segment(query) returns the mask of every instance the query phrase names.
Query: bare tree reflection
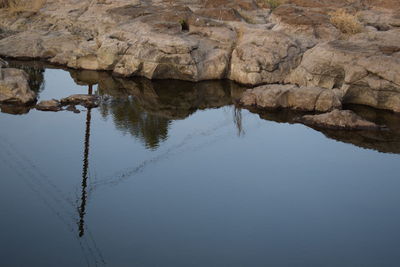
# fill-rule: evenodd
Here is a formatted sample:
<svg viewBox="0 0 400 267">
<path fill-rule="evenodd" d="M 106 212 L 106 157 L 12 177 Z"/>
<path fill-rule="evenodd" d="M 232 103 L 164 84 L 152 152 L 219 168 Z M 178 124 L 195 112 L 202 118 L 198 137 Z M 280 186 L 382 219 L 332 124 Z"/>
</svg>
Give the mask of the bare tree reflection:
<svg viewBox="0 0 400 267">
<path fill-rule="evenodd" d="M 242 113 L 242 109 L 239 107 L 235 105 L 233 109 L 233 120 L 237 130 L 237 136 L 239 136 L 240 137 L 245 135 L 245 131 L 244 130 L 242 121 L 243 121 Z"/>
</svg>

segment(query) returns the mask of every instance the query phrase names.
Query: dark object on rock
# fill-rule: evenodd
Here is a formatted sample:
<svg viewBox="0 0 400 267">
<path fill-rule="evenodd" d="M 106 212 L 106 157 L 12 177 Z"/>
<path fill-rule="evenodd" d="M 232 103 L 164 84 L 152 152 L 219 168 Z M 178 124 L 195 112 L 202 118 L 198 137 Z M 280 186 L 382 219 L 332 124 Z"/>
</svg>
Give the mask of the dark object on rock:
<svg viewBox="0 0 400 267">
<path fill-rule="evenodd" d="M 3 68 L 7 68 L 8 66 L 8 62 L 7 62 L 4 60 L 0 58 L 0 69 Z"/>
<path fill-rule="evenodd" d="M 334 129 L 353 130 L 378 130 L 384 128 L 372 122 L 363 119 L 352 111 L 348 110 L 337 110 L 337 109 L 327 113 L 316 115 L 306 115 L 297 120 L 311 127 Z"/>
<path fill-rule="evenodd" d="M 28 75 L 22 70 L 11 68 L 0 69 L 0 102 L 5 103 L 21 105 L 26 105 L 31 103 L 36 100 L 36 94 L 29 88 L 28 79 Z"/>
<path fill-rule="evenodd" d="M 78 113 L 76 114 L 80 113 L 80 110 L 75 107 L 77 106 L 73 105 L 69 105 L 66 109 L 68 111 L 72 111 L 74 113 Z"/>
<path fill-rule="evenodd" d="M 99 97 L 95 95 L 77 94 L 76 95 L 72 95 L 68 97 L 61 99 L 60 103 L 61 101 L 62 106 L 71 105 L 81 105 L 87 108 L 91 108 L 98 107 L 99 105 Z"/>
<path fill-rule="evenodd" d="M 42 101 L 35 106 L 35 107 L 37 110 L 46 111 L 52 111 L 56 112 L 62 110 L 61 105 L 61 103 L 57 100 L 53 99 L 51 100 L 46 100 Z"/>
</svg>

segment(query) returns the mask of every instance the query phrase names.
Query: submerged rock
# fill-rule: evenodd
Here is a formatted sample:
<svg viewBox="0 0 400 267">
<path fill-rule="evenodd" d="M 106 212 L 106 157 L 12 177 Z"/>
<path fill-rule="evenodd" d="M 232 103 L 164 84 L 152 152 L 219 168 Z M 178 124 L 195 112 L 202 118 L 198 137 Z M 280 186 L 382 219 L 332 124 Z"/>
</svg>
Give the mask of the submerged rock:
<svg viewBox="0 0 400 267">
<path fill-rule="evenodd" d="M 62 106 L 71 105 L 81 105 L 87 108 L 91 108 L 98 107 L 99 105 L 99 96 L 95 95 L 81 94 L 76 94 L 65 98 L 62 98 L 60 101 Z"/>
<path fill-rule="evenodd" d="M 356 114 L 352 111 L 348 110 L 334 110 L 328 113 L 317 115 L 306 115 L 300 118 L 299 121 L 307 125 L 319 128 L 339 129 L 348 130 L 377 130 L 383 127 L 371 122 L 366 120 L 362 118 Z"/>
<path fill-rule="evenodd" d="M 36 100 L 36 94 L 29 88 L 28 79 L 28 75 L 22 70 L 11 68 L 6 68 L 4 69 L 0 68 L 0 103 L 16 104 L 20 105 L 24 105 L 32 103 Z"/>
<path fill-rule="evenodd" d="M 46 111 L 54 111 L 54 112 L 62 110 L 61 105 L 61 103 L 57 100 L 54 99 L 50 100 L 45 100 L 38 103 L 35 107 L 37 110 Z"/>
<path fill-rule="evenodd" d="M 240 101 L 244 106 L 256 106 L 260 108 L 272 109 L 285 108 L 307 111 L 311 111 L 326 112 L 341 107 L 341 93 L 337 90 L 333 90 L 316 87 L 298 87 L 294 85 L 266 85 L 247 90 L 243 95 Z"/>
</svg>

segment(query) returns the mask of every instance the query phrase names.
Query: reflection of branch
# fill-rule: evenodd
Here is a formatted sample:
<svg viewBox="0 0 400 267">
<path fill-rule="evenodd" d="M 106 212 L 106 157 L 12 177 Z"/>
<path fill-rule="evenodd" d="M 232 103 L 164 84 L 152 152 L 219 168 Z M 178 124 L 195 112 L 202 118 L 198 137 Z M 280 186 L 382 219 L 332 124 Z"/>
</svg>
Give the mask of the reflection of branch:
<svg viewBox="0 0 400 267">
<path fill-rule="evenodd" d="M 42 182 L 43 177 L 33 163 L 26 156 L 22 157 L 15 146 L 12 145 L 9 141 L 5 142 L 6 138 L 2 137 L 0 139 L 0 151 L 5 153 L 6 157 L 2 157 L 0 152 L 0 157 L 1 161 L 7 165 L 13 170 L 14 174 L 21 178 L 29 188 L 44 204 L 67 228 L 77 239 L 79 246 L 81 250 L 88 267 L 90 264 L 88 256 L 92 256 L 96 264 L 100 262 L 104 264 L 105 262 L 102 255 L 95 242 L 91 235 L 91 242 L 95 249 L 93 250 L 89 242 L 85 239 L 83 244 L 81 239 L 76 236 L 74 228 L 71 223 L 76 221 L 76 218 L 66 209 L 61 201 L 56 196 L 52 194 L 52 190 L 47 189 L 48 184 L 47 181 Z M 60 207 L 55 207 L 57 203 Z M 31 165 L 29 167 L 25 164 Z M 4 145 L 8 145 L 8 148 Z"/>
</svg>

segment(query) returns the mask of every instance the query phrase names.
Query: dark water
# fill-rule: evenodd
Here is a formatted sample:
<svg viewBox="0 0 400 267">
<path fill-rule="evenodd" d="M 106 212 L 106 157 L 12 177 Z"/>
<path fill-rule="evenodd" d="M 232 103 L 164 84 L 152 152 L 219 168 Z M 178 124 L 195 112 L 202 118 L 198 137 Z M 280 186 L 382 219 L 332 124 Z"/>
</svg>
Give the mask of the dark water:
<svg viewBox="0 0 400 267">
<path fill-rule="evenodd" d="M 207 82 L 197 84 L 167 81 L 129 80 L 113 78 L 107 73 L 68 71 L 52 69 L 29 68 L 33 86 L 42 99 L 60 98 L 75 93 L 87 93 L 89 84 L 105 99 L 101 107 L 88 111 L 80 106 L 81 114 L 65 111 L 56 113 L 14 108 L 3 106 L 0 115 L 0 266 L 295 266 L 400 266 L 400 116 L 359 107 L 351 107 L 364 117 L 389 126 L 390 130 L 383 132 L 363 132 L 317 131 L 302 125 L 289 123 L 295 115 L 284 111 L 272 113 L 256 114 L 233 106 L 243 89 L 229 82 Z"/>
</svg>

